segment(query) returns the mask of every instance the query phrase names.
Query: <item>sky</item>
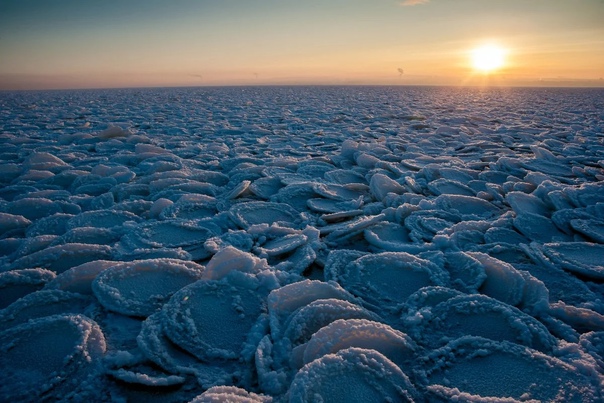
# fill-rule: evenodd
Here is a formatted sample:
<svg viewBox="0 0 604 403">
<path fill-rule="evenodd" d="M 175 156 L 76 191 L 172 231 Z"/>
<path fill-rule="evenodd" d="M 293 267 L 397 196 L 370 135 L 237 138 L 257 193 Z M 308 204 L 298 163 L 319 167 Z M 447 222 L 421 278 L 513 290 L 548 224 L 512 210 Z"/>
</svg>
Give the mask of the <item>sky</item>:
<svg viewBox="0 0 604 403">
<path fill-rule="evenodd" d="M 541 85 L 604 86 L 604 0 L 0 0 L 0 90 L 169 86 L 317 84 L 421 85 Z M 485 44 L 493 44 L 506 51 L 503 67 L 487 73 L 476 71 L 470 62 L 472 50 Z"/>
</svg>

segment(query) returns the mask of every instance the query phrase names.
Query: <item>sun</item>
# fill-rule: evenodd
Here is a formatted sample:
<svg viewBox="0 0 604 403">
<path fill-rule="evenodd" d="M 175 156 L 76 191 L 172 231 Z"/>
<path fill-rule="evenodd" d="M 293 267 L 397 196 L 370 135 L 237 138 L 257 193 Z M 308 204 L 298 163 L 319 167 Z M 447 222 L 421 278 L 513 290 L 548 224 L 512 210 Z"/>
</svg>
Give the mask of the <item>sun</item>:
<svg viewBox="0 0 604 403">
<path fill-rule="evenodd" d="M 484 73 L 489 73 L 499 69 L 504 66 L 505 62 L 506 51 L 502 47 L 495 45 L 485 45 L 474 49 L 471 53 L 471 59 L 473 68 Z"/>
</svg>

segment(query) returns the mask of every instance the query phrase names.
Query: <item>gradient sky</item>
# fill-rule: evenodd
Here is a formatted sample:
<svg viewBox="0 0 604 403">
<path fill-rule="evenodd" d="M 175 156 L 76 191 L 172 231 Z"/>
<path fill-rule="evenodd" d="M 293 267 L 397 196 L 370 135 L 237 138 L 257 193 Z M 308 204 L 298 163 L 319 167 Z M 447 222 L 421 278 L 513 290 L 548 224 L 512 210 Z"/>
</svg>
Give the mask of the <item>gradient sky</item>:
<svg viewBox="0 0 604 403">
<path fill-rule="evenodd" d="M 0 89 L 23 89 L 256 84 L 474 84 L 485 82 L 507 85 L 604 85 L 604 0 L 246 0 L 0 0 Z M 484 43 L 496 43 L 507 49 L 507 65 L 488 76 L 474 72 L 469 61 L 470 50 Z"/>
</svg>

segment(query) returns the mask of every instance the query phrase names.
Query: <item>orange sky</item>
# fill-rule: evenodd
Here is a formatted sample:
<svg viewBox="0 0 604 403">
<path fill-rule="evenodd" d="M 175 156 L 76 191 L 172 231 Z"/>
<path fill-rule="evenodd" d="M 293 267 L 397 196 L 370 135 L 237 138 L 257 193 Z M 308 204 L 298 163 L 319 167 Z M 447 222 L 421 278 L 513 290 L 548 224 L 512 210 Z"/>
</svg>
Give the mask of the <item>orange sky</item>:
<svg viewBox="0 0 604 403">
<path fill-rule="evenodd" d="M 427 1 L 365 0 L 172 0 L 2 0 L 0 4 L 0 89 L 92 88 L 106 87 L 213 85 L 331 84 L 474 85 L 478 84 L 604 86 L 604 0 L 431 0 Z M 506 64 L 487 75 L 475 71 L 470 62 L 471 50 L 486 43 L 495 43 L 506 50 Z"/>
</svg>

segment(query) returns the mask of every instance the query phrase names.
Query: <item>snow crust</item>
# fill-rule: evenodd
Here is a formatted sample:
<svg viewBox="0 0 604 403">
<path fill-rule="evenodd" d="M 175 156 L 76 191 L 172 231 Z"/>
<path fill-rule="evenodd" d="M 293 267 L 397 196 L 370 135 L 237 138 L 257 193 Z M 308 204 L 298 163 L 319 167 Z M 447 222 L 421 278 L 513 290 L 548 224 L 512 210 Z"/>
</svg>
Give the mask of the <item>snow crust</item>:
<svg viewBox="0 0 604 403">
<path fill-rule="evenodd" d="M 2 93 L 0 101 L 0 401 L 297 402 L 362 401 L 587 402 L 604 400 L 604 94 L 601 90 L 347 87 L 238 87 Z"/>
</svg>

